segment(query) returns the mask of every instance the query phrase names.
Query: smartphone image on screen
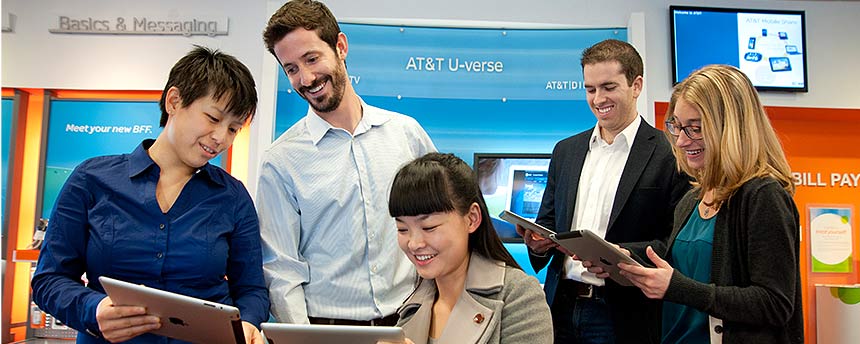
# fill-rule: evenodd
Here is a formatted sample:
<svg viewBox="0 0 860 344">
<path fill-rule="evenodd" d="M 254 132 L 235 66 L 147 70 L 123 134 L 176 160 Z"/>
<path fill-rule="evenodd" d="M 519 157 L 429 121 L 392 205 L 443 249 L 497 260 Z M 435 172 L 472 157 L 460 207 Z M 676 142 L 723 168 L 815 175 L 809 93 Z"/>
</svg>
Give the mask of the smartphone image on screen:
<svg viewBox="0 0 860 344">
<path fill-rule="evenodd" d="M 747 52 L 743 58 L 747 61 L 753 62 L 757 62 L 761 61 L 762 57 L 762 54 L 755 52 Z"/>
<path fill-rule="evenodd" d="M 769 60 L 772 72 L 791 71 L 790 61 L 788 57 L 770 57 Z"/>
<path fill-rule="evenodd" d="M 756 42 L 756 38 L 755 37 L 751 37 L 749 38 L 748 47 L 750 49 L 755 49 Z"/>
<path fill-rule="evenodd" d="M 767 37 L 768 31 L 767 33 L 767 29 L 763 28 L 762 31 L 762 35 L 763 37 Z"/>
</svg>

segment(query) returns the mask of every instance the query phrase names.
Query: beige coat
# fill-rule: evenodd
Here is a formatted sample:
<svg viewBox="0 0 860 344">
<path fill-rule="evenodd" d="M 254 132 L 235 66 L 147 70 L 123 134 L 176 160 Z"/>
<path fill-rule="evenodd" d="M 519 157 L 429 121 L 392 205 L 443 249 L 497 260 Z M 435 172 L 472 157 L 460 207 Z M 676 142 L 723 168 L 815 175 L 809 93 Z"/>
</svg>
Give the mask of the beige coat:
<svg viewBox="0 0 860 344">
<path fill-rule="evenodd" d="M 506 266 L 503 262 L 492 261 L 478 254 L 472 253 L 465 283 L 465 293 L 462 293 L 454 307 L 440 338 L 435 339 L 437 344 L 502 343 L 522 343 L 537 344 L 552 343 L 553 335 L 551 316 L 543 291 L 537 280 L 518 269 Z M 400 317 L 398 325 L 402 327 L 407 337 L 417 344 L 427 344 L 432 314 L 432 307 L 436 298 L 437 288 L 434 280 L 422 280 L 414 292 L 398 310 Z"/>
</svg>

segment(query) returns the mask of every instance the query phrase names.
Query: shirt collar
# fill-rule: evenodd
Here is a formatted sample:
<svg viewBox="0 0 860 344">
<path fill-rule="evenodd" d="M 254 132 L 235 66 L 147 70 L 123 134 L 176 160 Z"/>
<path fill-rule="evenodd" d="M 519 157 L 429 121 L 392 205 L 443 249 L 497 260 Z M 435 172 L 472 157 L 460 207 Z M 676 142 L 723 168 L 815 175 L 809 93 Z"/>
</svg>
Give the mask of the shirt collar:
<svg viewBox="0 0 860 344">
<path fill-rule="evenodd" d="M 129 156 L 128 160 L 129 162 L 128 166 L 129 178 L 132 178 L 141 175 L 151 167 L 159 168 L 152 158 L 148 155 L 148 149 L 152 146 L 155 141 L 154 139 L 144 139 Z M 216 167 L 207 162 L 207 164 L 196 170 L 195 174 L 200 174 L 215 183 L 222 186 L 226 185 L 224 177 L 214 171 Z"/>
<path fill-rule="evenodd" d="M 504 285 L 505 273 L 504 275 L 505 264 L 504 262 L 492 260 L 481 255 L 475 252 L 472 252 L 465 282 L 464 289 L 471 292 L 484 295 L 495 293 L 501 290 Z"/>
<path fill-rule="evenodd" d="M 634 140 L 642 120 L 638 114 L 635 119 L 617 135 L 613 143 L 619 140 L 619 138 L 623 138 L 622 141 L 628 150 L 632 147 Z M 600 137 L 600 128 L 599 125 L 594 127 L 589 142 L 589 149 L 593 149 L 597 144 L 608 144 Z"/>
<path fill-rule="evenodd" d="M 472 251 L 463 290 L 480 295 L 488 295 L 497 293 L 504 287 L 505 271 L 506 263 L 486 258 L 475 252 Z M 414 290 L 412 295 L 401 305 L 400 309 L 408 308 L 412 304 L 420 304 L 425 301 L 434 300 L 437 290 L 434 280 L 421 279 L 418 287 Z"/>
<path fill-rule="evenodd" d="M 362 117 L 355 129 L 353 136 L 357 136 L 367 131 L 372 127 L 381 125 L 388 121 L 389 117 L 383 115 L 367 104 L 359 97 L 362 110 Z M 331 124 L 322 119 L 309 105 L 306 117 L 307 119 L 307 129 L 312 141 L 314 145 L 318 144 L 329 130 L 335 129 Z"/>
<path fill-rule="evenodd" d="M 141 174 L 152 166 L 156 166 L 155 162 L 152 160 L 147 151 L 155 141 L 154 139 L 144 139 L 129 156 L 128 160 L 129 162 L 129 177 L 134 177 Z"/>
</svg>

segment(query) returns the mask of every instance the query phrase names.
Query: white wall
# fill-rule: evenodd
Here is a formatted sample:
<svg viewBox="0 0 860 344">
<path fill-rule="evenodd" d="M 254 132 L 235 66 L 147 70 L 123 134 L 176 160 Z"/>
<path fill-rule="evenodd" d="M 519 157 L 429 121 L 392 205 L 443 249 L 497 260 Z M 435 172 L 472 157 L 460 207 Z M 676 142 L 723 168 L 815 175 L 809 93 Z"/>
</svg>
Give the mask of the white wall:
<svg viewBox="0 0 860 344">
<path fill-rule="evenodd" d="M 70 89 L 124 90 L 161 90 L 174 63 L 191 49 L 192 43 L 220 49 L 235 56 L 245 63 L 256 76 L 261 71 L 262 31 L 265 26 L 265 2 L 255 1 L 161 0 L 134 1 L 86 0 L 65 1 L 61 0 L 3 0 L 2 7 L 4 21 L 10 12 L 16 17 L 14 32 L 2 34 L 2 87 L 20 87 Z M 88 18 L 113 20 L 117 17 L 147 17 L 151 19 L 202 19 L 222 21 L 229 17 L 229 36 L 184 36 L 52 34 L 47 30 L 57 28 L 60 15 L 82 19 Z"/>
<path fill-rule="evenodd" d="M 252 70 L 260 88 L 260 109 L 252 129 L 249 188 L 254 195 L 259 150 L 270 142 L 276 64 L 263 47 L 261 33 L 270 14 L 284 2 L 279 0 L 187 0 L 179 1 L 39 0 L 3 0 L 2 7 L 4 20 L 9 12 L 16 16 L 15 33 L 2 33 L 2 86 L 68 89 L 110 89 L 157 90 L 162 88 L 170 67 L 195 43 L 219 48 L 238 57 Z M 667 100 L 671 89 L 668 6 L 672 4 L 730 7 L 802 10 L 807 12 L 807 54 L 810 93 L 766 93 L 761 95 L 766 105 L 807 107 L 860 108 L 860 69 L 852 63 L 860 54 L 860 1 L 785 1 L 767 0 L 749 1 L 727 0 L 718 1 L 564 0 L 527 1 L 521 0 L 326 0 L 333 13 L 341 19 L 355 18 L 456 20 L 553 24 L 600 27 L 627 27 L 631 13 L 643 13 L 645 22 L 647 104 Z M 230 18 L 230 35 L 217 37 L 62 35 L 47 33 L 60 15 L 91 17 L 125 16 Z"/>
<path fill-rule="evenodd" d="M 610 26 L 627 26 L 629 15 L 634 12 L 641 12 L 645 14 L 647 50 L 645 74 L 646 86 L 649 90 L 649 103 L 668 100 L 671 89 L 671 68 L 669 38 L 669 5 L 803 10 L 807 12 L 807 26 L 808 68 L 810 93 L 766 93 L 761 96 L 767 105 L 782 106 L 846 108 L 860 108 L 860 68 L 849 62 L 860 56 L 860 3 L 856 1 L 736 1 L 727 0 L 707 1 L 613 0 L 596 1 L 566 0 L 538 1 L 510 0 L 480 1 L 444 0 L 433 1 L 415 0 L 328 0 L 327 3 L 337 17 L 453 19 L 565 24 L 605 27 Z"/>
</svg>

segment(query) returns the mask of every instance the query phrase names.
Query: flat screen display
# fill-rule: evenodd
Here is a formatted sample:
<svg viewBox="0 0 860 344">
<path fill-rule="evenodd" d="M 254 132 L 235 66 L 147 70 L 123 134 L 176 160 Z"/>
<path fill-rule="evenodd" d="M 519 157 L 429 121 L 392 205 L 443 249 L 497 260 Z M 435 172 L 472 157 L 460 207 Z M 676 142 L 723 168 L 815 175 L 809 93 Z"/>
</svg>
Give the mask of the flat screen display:
<svg viewBox="0 0 860 344">
<path fill-rule="evenodd" d="M 547 181 L 547 173 L 551 154 L 502 154 L 474 153 L 474 168 L 495 229 L 504 242 L 518 242 L 522 241 L 521 237 L 517 234 L 514 226 L 498 217 L 503 210 L 508 210 L 533 221 L 538 213 Z"/>
<path fill-rule="evenodd" d="M 670 24 L 672 36 L 673 83 L 678 83 L 695 70 L 710 64 L 725 64 L 737 67 L 746 74 L 758 90 L 808 92 L 805 34 L 805 11 L 762 10 L 674 6 L 670 6 Z"/>
</svg>

